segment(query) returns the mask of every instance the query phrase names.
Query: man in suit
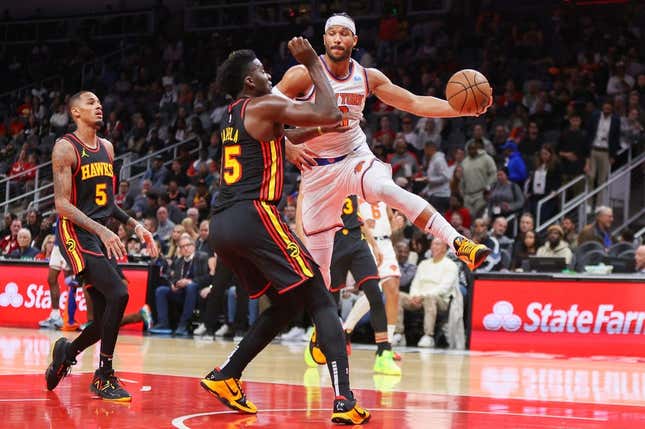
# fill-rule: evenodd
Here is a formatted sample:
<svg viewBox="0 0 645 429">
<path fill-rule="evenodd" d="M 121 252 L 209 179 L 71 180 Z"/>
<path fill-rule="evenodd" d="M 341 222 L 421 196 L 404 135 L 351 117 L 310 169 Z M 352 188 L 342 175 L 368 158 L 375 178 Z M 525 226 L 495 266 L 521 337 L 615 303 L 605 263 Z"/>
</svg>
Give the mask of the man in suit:
<svg viewBox="0 0 645 429">
<path fill-rule="evenodd" d="M 168 303 L 171 301 L 182 304 L 182 311 L 177 328 L 173 334 L 177 336 L 189 336 L 188 327 L 197 303 L 199 290 L 209 285 L 210 279 L 208 264 L 208 255 L 202 252 L 195 252 L 195 241 L 187 234 L 183 234 L 178 243 L 181 257 L 175 259 L 172 265 L 171 272 L 171 286 L 159 286 L 155 292 L 158 322 L 149 332 L 153 334 L 170 334 L 171 332 L 168 314 Z"/>
<path fill-rule="evenodd" d="M 602 106 L 602 111 L 597 111 L 592 114 L 588 124 L 588 135 L 590 140 L 589 145 L 591 152 L 585 166 L 585 172 L 587 173 L 590 187 L 592 189 L 605 183 L 608 179 L 611 167 L 614 163 L 620 146 L 620 117 L 613 113 L 613 104 L 609 101 L 605 101 Z M 596 201 L 597 205 L 608 204 L 607 188 L 598 194 Z"/>
</svg>

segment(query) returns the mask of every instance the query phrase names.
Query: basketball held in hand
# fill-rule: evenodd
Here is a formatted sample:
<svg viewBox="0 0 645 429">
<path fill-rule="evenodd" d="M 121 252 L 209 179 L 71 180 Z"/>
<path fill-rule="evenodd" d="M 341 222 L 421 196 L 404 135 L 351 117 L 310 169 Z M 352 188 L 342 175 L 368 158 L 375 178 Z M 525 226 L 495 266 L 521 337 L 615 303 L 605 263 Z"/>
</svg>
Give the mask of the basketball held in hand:
<svg viewBox="0 0 645 429">
<path fill-rule="evenodd" d="M 446 98 L 452 108 L 462 115 L 477 115 L 483 113 L 490 103 L 492 96 L 492 89 L 485 76 L 476 70 L 469 69 L 465 69 L 457 72 L 451 76 L 446 87 Z"/>
</svg>

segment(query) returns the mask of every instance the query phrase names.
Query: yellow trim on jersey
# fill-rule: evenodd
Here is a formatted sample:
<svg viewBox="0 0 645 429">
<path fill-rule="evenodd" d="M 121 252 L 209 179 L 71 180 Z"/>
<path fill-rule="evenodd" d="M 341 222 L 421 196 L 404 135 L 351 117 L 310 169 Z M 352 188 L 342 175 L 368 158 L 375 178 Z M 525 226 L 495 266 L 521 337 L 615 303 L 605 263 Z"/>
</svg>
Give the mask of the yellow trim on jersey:
<svg viewBox="0 0 645 429">
<path fill-rule="evenodd" d="M 269 142 L 271 158 L 271 166 L 269 182 L 268 187 L 268 200 L 272 201 L 275 199 L 276 191 L 277 162 L 277 155 L 276 140 L 270 140 Z"/>
<path fill-rule="evenodd" d="M 277 218 L 272 210 L 270 205 L 265 202 L 260 202 L 262 207 L 268 215 L 272 224 L 285 244 L 290 255 L 298 264 L 304 274 L 310 278 L 315 276 L 308 266 L 301 254 L 299 244 L 292 241 L 284 230 L 278 218 Z"/>
<path fill-rule="evenodd" d="M 71 257 L 79 272 L 83 270 L 84 266 L 83 259 L 78 248 L 79 244 L 71 233 L 70 228 L 69 221 L 64 218 L 60 218 L 61 224 L 62 237 L 64 242 L 60 244 L 64 246 L 67 252 Z"/>
</svg>

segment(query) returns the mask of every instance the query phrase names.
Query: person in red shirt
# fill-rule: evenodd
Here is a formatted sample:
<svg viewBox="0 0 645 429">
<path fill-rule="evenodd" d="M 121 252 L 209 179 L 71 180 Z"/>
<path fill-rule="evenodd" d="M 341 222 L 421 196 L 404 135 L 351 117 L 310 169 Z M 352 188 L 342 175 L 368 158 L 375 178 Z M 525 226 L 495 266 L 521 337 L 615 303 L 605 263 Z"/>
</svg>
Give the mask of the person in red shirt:
<svg viewBox="0 0 645 429">
<path fill-rule="evenodd" d="M 17 239 L 18 232 L 22 227 L 22 223 L 18 218 L 12 221 L 10 228 L 11 233 L 0 240 L 0 255 L 4 256 L 8 256 L 12 252 L 19 247 Z"/>
<path fill-rule="evenodd" d="M 471 225 L 471 215 L 468 209 L 464 207 L 464 203 L 463 198 L 460 194 L 454 194 L 450 197 L 449 204 L 449 208 L 446 212 L 444 216 L 447 219 L 451 219 L 452 214 L 456 212 L 460 214 L 462 219 L 462 224 L 464 228 L 469 229 Z"/>
</svg>

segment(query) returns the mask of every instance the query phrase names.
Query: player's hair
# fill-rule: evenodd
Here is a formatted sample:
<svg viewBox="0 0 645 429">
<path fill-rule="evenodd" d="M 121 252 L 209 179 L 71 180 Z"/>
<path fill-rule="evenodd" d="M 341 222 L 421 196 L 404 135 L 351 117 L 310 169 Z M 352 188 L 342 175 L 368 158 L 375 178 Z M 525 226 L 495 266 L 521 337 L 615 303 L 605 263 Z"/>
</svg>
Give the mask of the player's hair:
<svg viewBox="0 0 645 429">
<path fill-rule="evenodd" d="M 71 96 L 70 97 L 68 101 L 68 106 L 67 104 L 69 114 L 73 117 L 71 114 L 71 108 L 79 101 L 81 96 L 85 93 L 90 91 L 84 90 L 82 90 L 77 92 Z"/>
<path fill-rule="evenodd" d="M 222 92 L 235 98 L 244 89 L 244 79 L 247 75 L 251 63 L 257 58 L 255 54 L 252 50 L 238 50 L 232 52 L 219 68 L 217 74 L 216 83 Z"/>
</svg>

